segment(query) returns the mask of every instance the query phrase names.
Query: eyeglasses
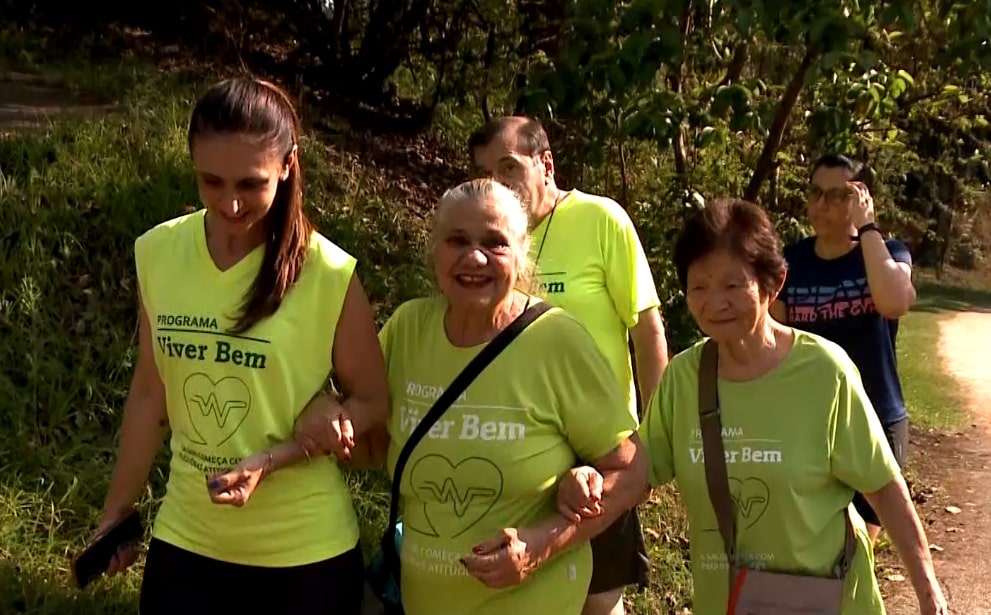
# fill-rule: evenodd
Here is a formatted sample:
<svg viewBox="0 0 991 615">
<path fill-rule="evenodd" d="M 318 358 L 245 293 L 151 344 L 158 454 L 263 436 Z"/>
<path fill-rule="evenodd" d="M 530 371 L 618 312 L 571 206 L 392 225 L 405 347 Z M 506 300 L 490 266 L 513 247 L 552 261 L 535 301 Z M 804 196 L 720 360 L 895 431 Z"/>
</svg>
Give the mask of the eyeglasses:
<svg viewBox="0 0 991 615">
<path fill-rule="evenodd" d="M 843 204 L 851 196 L 852 192 L 849 187 L 836 187 L 824 190 L 816 184 L 811 184 L 806 192 L 808 204 L 813 204 L 817 203 L 820 197 L 824 197 L 824 202 L 827 207 L 837 206 Z"/>
</svg>

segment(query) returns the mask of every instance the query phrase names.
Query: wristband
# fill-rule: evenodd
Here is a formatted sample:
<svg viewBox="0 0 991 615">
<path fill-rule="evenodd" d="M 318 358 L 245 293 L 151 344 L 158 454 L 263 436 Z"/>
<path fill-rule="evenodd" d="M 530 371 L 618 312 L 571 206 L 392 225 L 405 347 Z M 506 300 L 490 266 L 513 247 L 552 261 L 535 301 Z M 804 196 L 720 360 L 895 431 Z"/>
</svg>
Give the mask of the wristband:
<svg viewBox="0 0 991 615">
<path fill-rule="evenodd" d="M 866 232 L 875 231 L 880 233 L 880 229 L 876 225 L 876 223 L 872 221 L 858 228 L 857 240 L 861 238 Z"/>
</svg>

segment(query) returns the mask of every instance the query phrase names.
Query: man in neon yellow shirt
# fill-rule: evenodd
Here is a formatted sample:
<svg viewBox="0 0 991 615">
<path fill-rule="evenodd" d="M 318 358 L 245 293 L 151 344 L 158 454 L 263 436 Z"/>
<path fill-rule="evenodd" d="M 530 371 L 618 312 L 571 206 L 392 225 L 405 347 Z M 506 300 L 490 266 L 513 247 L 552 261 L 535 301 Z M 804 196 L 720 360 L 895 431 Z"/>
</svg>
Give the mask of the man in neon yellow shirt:
<svg viewBox="0 0 991 615">
<path fill-rule="evenodd" d="M 523 117 L 496 117 L 470 137 L 469 148 L 475 164 L 502 183 L 514 188 L 525 198 L 531 216 L 532 256 L 546 301 L 568 311 L 586 327 L 607 359 L 613 373 L 625 390 L 631 414 L 638 418 L 637 396 L 647 401 L 656 389 L 668 360 L 667 346 L 654 282 L 636 230 L 626 212 L 613 200 L 575 190 L 563 191 L 556 184 L 553 156 L 546 133 L 537 120 Z M 593 540 L 593 575 L 583 615 L 619 615 L 623 614 L 622 587 L 632 584 L 646 585 L 649 568 L 635 508 Z M 636 375 L 629 348 L 631 337 L 634 347 Z"/>
</svg>

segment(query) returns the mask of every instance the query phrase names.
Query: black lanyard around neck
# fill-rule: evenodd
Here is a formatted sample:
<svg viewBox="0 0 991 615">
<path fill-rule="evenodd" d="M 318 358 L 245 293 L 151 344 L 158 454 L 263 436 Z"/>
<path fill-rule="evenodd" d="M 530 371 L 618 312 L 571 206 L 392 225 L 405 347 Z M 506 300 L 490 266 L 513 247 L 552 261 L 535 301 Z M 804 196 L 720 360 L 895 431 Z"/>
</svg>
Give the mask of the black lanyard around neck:
<svg viewBox="0 0 991 615">
<path fill-rule="evenodd" d="M 534 261 L 534 273 L 539 274 L 538 268 L 541 255 L 545 245 L 549 230 L 551 226 L 557 208 L 564 197 L 563 195 L 559 195 L 554 204 L 548 217 L 544 232 L 543 232 L 540 245 Z"/>
<path fill-rule="evenodd" d="M 564 197 L 559 195 L 555 202 L 547 219 L 547 224 L 543 233 L 538 251 L 533 263 L 533 277 L 535 278 L 539 276 L 539 270 L 538 268 L 540 257 L 542 253 L 554 215 L 559 204 L 563 199 Z M 529 295 L 526 304 L 526 308 L 529 308 L 533 297 Z"/>
</svg>

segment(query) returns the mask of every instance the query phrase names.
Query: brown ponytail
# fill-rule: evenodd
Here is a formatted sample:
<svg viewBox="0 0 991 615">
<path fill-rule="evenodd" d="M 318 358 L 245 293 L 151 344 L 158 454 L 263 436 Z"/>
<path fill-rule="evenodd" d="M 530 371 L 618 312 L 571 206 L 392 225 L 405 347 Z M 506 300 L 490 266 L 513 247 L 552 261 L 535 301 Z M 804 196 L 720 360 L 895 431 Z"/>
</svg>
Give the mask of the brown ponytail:
<svg viewBox="0 0 991 615">
<path fill-rule="evenodd" d="M 260 271 L 243 300 L 232 333 L 243 333 L 260 321 L 276 312 L 285 296 L 300 276 L 307 254 L 313 226 L 305 214 L 302 204 L 302 177 L 298 154 L 300 123 L 291 100 L 285 92 L 268 81 L 244 79 L 228 79 L 215 85 L 202 96 L 193 111 L 188 133 L 188 147 L 192 151 L 195 139 L 202 134 L 245 134 L 259 138 L 288 163 L 296 152 L 295 162 L 290 166 L 287 179 L 280 181 L 271 208 L 266 217 L 265 251 Z"/>
</svg>

